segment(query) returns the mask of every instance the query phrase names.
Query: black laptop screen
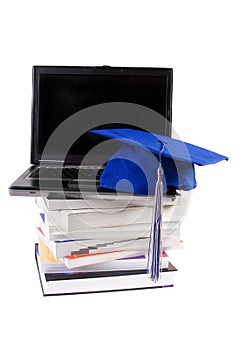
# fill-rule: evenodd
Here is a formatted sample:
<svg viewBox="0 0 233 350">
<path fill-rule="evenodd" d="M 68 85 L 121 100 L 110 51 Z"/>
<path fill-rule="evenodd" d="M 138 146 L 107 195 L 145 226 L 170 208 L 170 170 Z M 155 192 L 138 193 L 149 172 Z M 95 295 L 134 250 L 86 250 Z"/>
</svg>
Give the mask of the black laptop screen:
<svg viewBox="0 0 233 350">
<path fill-rule="evenodd" d="M 161 134 L 170 136 L 170 129 L 171 115 L 171 91 L 172 87 L 171 74 L 171 70 L 163 69 L 159 71 L 153 70 L 149 71 L 137 69 L 133 70 L 119 70 L 119 75 L 117 69 L 109 69 L 96 72 L 94 69 L 90 72 L 91 68 L 86 72 L 80 68 L 77 72 L 71 69 L 66 73 L 65 67 L 60 73 L 58 68 L 51 71 L 51 66 L 46 73 L 46 67 L 38 68 L 35 67 L 33 104 L 32 115 L 33 127 L 32 140 L 32 162 L 37 163 L 40 159 L 46 144 L 49 138 L 54 131 L 62 122 L 75 113 L 91 106 L 112 102 L 124 102 L 131 103 L 147 107 L 157 112 L 164 117 L 161 122 L 156 125 L 152 131 Z M 79 162 L 85 154 L 97 144 L 103 140 L 102 137 L 88 133 L 84 133 L 71 147 L 67 156 L 67 161 L 72 162 Z M 114 123 L 104 124 L 97 120 L 97 128 L 129 127 L 138 128 L 134 124 Z M 112 152 L 112 149 L 105 152 Z M 54 155 L 50 155 L 52 159 Z"/>
</svg>

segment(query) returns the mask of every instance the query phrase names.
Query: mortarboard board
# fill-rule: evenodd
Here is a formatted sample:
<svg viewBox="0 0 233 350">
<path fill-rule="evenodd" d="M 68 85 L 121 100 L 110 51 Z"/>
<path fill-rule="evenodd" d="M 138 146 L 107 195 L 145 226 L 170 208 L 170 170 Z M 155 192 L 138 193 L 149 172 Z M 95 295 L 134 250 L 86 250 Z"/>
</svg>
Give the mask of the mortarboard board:
<svg viewBox="0 0 233 350">
<path fill-rule="evenodd" d="M 178 189 L 189 190 L 196 187 L 194 164 L 201 166 L 216 163 L 223 160 L 228 160 L 227 157 L 200 147 L 172 138 L 139 130 L 129 129 L 105 129 L 101 130 L 92 130 L 91 132 L 110 138 L 119 140 L 125 144 L 109 159 L 100 178 L 100 186 L 118 190 L 140 194 L 150 194 L 152 190 L 155 195 L 155 200 L 148 253 L 148 270 L 151 280 L 155 282 L 159 279 L 160 266 L 161 240 L 162 202 L 162 192 L 170 187 Z M 166 184 L 165 189 L 163 185 L 164 181 Z"/>
</svg>

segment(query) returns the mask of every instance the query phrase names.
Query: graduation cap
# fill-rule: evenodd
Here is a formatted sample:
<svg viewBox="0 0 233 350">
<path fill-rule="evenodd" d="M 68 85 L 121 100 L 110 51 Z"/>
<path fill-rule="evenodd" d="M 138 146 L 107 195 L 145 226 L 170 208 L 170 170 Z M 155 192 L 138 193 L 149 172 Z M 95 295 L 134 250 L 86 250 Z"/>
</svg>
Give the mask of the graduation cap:
<svg viewBox="0 0 233 350">
<path fill-rule="evenodd" d="M 229 160 L 224 156 L 200 147 L 175 139 L 168 137 L 139 130 L 129 129 L 102 129 L 100 130 L 93 130 L 90 132 L 121 141 L 123 144 L 112 156 L 108 161 L 100 177 L 100 186 L 106 188 L 139 194 L 154 194 L 154 184 L 156 180 L 159 163 L 159 156 L 161 152 L 161 145 L 165 145 L 161 155 L 161 162 L 164 174 L 163 179 L 163 191 L 168 192 L 173 189 L 178 189 L 187 191 L 196 187 L 196 182 L 194 164 L 201 166 L 216 163 L 223 160 Z"/>
<path fill-rule="evenodd" d="M 99 129 L 90 132 L 123 142 L 123 145 L 119 149 L 108 161 L 100 177 L 100 186 L 106 188 L 139 194 L 155 194 L 155 200 L 148 255 L 148 268 L 152 280 L 155 282 L 159 279 L 159 268 L 161 245 L 162 192 L 168 192 L 175 189 L 190 190 L 196 187 L 195 171 L 194 164 L 201 166 L 216 163 L 223 160 L 228 160 L 227 157 L 195 145 L 168 137 L 139 130 L 129 129 Z"/>
</svg>

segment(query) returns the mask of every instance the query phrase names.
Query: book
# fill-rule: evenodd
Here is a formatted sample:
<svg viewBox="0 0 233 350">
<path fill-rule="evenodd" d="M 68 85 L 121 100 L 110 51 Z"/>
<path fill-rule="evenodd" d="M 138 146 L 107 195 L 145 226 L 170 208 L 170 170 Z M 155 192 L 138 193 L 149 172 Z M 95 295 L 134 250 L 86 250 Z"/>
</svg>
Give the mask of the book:
<svg viewBox="0 0 233 350">
<path fill-rule="evenodd" d="M 142 255 L 120 259 L 115 260 L 110 262 L 93 264 L 83 266 L 74 268 L 71 270 L 67 268 L 67 267 L 61 259 L 57 259 L 49 248 L 43 241 L 44 240 L 39 239 L 39 244 L 38 242 L 39 249 L 40 263 L 42 272 L 53 273 L 57 272 L 62 273 L 66 273 L 72 271 L 72 272 L 93 271 L 91 272 L 98 271 L 106 271 L 138 269 L 147 269 L 147 255 Z M 161 259 L 161 269 L 167 269 L 169 265 L 169 257 L 167 252 L 163 251 Z"/>
<path fill-rule="evenodd" d="M 154 196 L 144 196 L 120 194 L 116 196 L 112 195 L 100 194 L 98 199 L 90 194 L 85 199 L 79 198 L 81 199 L 65 199 L 41 197 L 36 197 L 36 205 L 40 208 L 44 210 L 50 210 L 79 209 L 98 208 L 100 209 L 112 207 L 113 208 L 123 208 L 127 205 L 128 206 L 154 206 Z M 174 205 L 180 204 L 181 197 L 177 195 L 164 195 L 163 200 L 163 206 Z"/>
<path fill-rule="evenodd" d="M 95 208 L 68 210 L 44 210 L 39 212 L 44 214 L 43 220 L 47 226 L 56 226 L 65 231 L 72 231 L 102 228 L 112 228 L 133 225 L 135 226 L 140 225 L 147 225 L 151 224 L 152 219 L 153 207 L 149 207 L 137 206 L 139 207 L 111 208 L 99 209 Z M 163 206 L 163 223 L 180 222 L 183 217 L 183 208 L 180 204 L 176 206 Z"/>
<path fill-rule="evenodd" d="M 107 240 L 103 241 L 91 239 L 85 240 L 86 239 L 76 240 L 72 240 L 68 239 L 64 240 L 48 240 L 45 236 L 41 228 L 42 227 L 37 227 L 36 232 L 38 236 L 50 249 L 53 253 L 56 258 L 63 258 L 64 256 L 78 254 L 92 254 L 96 252 L 102 252 L 119 249 L 120 250 L 139 250 L 143 253 L 147 253 L 149 242 L 149 237 L 144 237 L 131 240 L 129 239 L 111 241 Z"/>
<path fill-rule="evenodd" d="M 63 230 L 60 226 L 53 226 L 46 223 L 44 219 L 45 215 L 44 213 L 40 213 L 39 218 L 39 224 L 47 240 L 84 240 L 93 239 L 103 241 L 120 240 L 127 239 L 129 240 L 141 238 L 145 238 L 150 236 L 151 223 L 145 224 L 123 225 L 123 226 L 107 228 L 92 228 L 80 230 L 68 231 Z M 179 245 L 180 237 L 180 222 L 173 221 L 175 222 L 163 222 L 162 225 L 163 232 L 162 237 L 162 243 L 165 250 L 175 247 Z"/>
<path fill-rule="evenodd" d="M 78 267 L 88 265 L 99 263 L 104 263 L 128 257 L 132 257 L 140 255 L 143 252 L 136 250 L 116 250 L 114 251 L 97 252 L 90 254 L 84 254 L 65 256 L 65 257 L 61 259 L 69 269 L 71 269 L 75 267 Z"/>
<path fill-rule="evenodd" d="M 47 238 L 52 240 L 61 239 L 93 239 L 94 236 L 97 239 L 103 240 L 108 239 L 124 239 L 126 236 L 128 239 L 132 239 L 144 236 L 149 237 L 150 228 L 151 224 L 140 224 L 126 225 L 115 227 L 105 227 L 91 228 L 79 229 L 68 231 L 64 230 L 61 226 L 57 225 L 52 225 L 48 223 L 48 220 L 46 220 L 45 213 L 39 213 L 39 225 Z"/>
<path fill-rule="evenodd" d="M 81 230 L 86 229 L 95 228 L 93 229 L 100 228 L 118 227 L 120 226 L 134 224 L 141 224 L 150 223 L 152 218 L 152 207 L 127 207 L 123 209 L 118 209 L 106 208 L 102 210 L 95 209 L 85 209 L 49 211 L 44 211 L 45 217 L 45 221 L 48 225 L 59 226 L 65 231 Z"/>
<path fill-rule="evenodd" d="M 111 271 L 104 271 L 69 273 L 64 274 L 55 273 L 57 274 L 51 273 L 52 274 L 42 272 L 41 267 L 38 246 L 36 243 L 35 248 L 35 256 L 39 278 L 41 285 L 43 296 L 91 293 L 118 291 L 122 291 L 144 289 L 153 288 L 172 287 L 174 284 L 175 274 L 177 270 L 170 262 L 168 269 L 162 271 L 159 281 L 156 284 L 151 281 L 145 269 L 118 271 L 119 270 Z"/>
</svg>

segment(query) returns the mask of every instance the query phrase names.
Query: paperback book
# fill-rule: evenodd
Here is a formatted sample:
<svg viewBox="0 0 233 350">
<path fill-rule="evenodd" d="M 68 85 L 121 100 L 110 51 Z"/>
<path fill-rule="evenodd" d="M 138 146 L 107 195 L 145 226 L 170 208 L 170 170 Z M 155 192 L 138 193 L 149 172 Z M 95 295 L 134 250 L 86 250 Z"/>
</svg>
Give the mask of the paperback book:
<svg viewBox="0 0 233 350">
<path fill-rule="evenodd" d="M 66 266 L 63 260 L 55 257 L 53 253 L 43 241 L 39 239 L 38 245 L 39 247 L 40 264 L 41 266 L 42 272 L 48 272 L 52 273 L 59 272 L 65 272 L 90 271 L 95 272 L 93 271 L 110 270 L 108 271 L 116 270 L 139 269 L 147 269 L 147 255 L 139 255 L 131 257 L 119 259 L 107 262 L 102 263 L 90 264 L 83 266 L 70 269 Z M 161 269 L 167 269 L 169 265 L 169 257 L 167 253 L 163 250 L 161 260 Z"/>
</svg>

